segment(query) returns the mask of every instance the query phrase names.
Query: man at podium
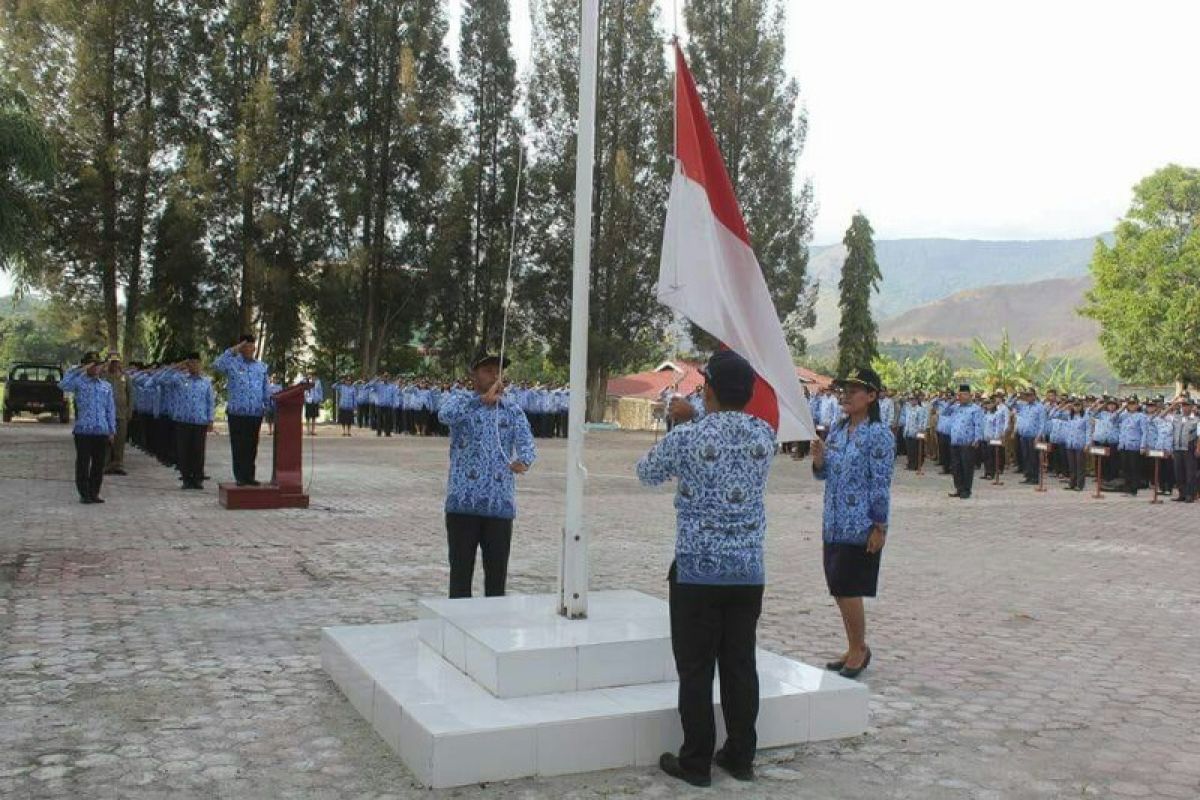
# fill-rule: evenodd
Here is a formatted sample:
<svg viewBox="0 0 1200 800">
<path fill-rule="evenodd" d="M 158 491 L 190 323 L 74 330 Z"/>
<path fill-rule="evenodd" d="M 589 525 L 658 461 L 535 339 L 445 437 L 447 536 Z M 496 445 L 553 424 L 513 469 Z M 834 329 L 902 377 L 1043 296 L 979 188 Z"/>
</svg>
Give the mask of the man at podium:
<svg viewBox="0 0 1200 800">
<path fill-rule="evenodd" d="M 226 350 L 214 362 L 213 367 L 227 377 L 227 401 L 226 410 L 235 482 L 239 486 L 256 486 L 260 484 L 255 478 L 255 465 L 263 414 L 270 400 L 267 366 L 255 358 L 255 337 L 246 333 L 239 340 L 238 344 Z"/>
</svg>

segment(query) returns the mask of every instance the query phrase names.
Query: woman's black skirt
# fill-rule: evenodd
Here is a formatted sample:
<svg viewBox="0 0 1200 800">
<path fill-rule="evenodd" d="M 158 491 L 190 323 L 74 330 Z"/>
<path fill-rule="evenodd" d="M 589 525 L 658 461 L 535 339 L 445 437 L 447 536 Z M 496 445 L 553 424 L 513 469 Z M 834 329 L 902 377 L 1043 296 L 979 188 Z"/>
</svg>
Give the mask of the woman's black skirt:
<svg viewBox="0 0 1200 800">
<path fill-rule="evenodd" d="M 871 555 L 867 553 L 865 545 L 826 542 L 823 546 L 824 570 L 828 588 L 831 595 L 835 597 L 875 597 L 882 550 Z"/>
<path fill-rule="evenodd" d="M 316 403 L 307 403 L 305 406 L 305 417 L 310 420 L 317 419 L 319 415 L 320 404 Z"/>
<path fill-rule="evenodd" d="M 353 409 L 339 409 L 338 414 L 338 424 L 345 426 L 349 426 L 354 423 L 355 413 Z"/>
</svg>

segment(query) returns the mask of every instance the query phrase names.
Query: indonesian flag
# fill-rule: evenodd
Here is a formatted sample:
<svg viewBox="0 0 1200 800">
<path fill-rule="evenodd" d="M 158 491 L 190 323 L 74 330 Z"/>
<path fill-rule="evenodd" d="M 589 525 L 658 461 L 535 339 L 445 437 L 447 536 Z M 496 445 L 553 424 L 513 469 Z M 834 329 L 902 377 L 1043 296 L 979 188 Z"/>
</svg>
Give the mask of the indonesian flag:
<svg viewBox="0 0 1200 800">
<path fill-rule="evenodd" d="M 676 166 L 671 187 L 661 258 L 657 298 L 749 361 L 758 374 L 754 394 L 746 411 L 773 425 L 781 442 L 815 439 L 813 423 L 786 340 L 709 123 L 681 49 L 676 44 Z"/>
</svg>

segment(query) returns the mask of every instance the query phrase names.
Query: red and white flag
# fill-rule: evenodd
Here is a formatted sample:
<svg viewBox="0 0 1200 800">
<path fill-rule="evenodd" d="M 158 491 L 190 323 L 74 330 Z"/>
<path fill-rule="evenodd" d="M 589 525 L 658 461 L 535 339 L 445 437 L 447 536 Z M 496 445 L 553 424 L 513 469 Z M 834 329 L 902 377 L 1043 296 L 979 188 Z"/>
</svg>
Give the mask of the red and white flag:
<svg viewBox="0 0 1200 800">
<path fill-rule="evenodd" d="M 657 298 L 746 359 L 759 375 L 747 412 L 763 419 L 774 427 L 781 442 L 815 439 L 813 423 L 786 340 L 708 120 L 681 49 L 676 44 L 676 166 L 672 182 L 662 250 Z"/>
</svg>

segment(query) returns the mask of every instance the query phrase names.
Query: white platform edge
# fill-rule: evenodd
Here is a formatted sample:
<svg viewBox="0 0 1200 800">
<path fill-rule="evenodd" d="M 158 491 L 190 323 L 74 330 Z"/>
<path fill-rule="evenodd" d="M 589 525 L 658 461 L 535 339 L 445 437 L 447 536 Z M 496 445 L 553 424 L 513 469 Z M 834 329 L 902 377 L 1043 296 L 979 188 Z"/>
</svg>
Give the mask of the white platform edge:
<svg viewBox="0 0 1200 800">
<path fill-rule="evenodd" d="M 435 789 L 540 775 L 557 775 L 654 764 L 661 753 L 678 749 L 682 738 L 676 707 L 677 683 L 671 682 L 504 699 L 493 696 L 419 640 L 419 622 L 323 628 L 320 646 L 322 666 L 350 702 L 422 783 Z M 760 649 L 758 656 L 760 683 L 759 747 L 766 748 L 859 735 L 867 729 L 868 689 L 864 685 Z M 714 689 L 719 742 L 725 731 Z"/>
<path fill-rule="evenodd" d="M 461 600 L 423 599 L 418 604 L 421 640 L 498 697 L 506 698 L 671 681 L 675 675 L 666 602 L 637 591 L 618 590 L 591 593 L 591 619 L 564 623 L 555 612 L 555 598 L 550 595 L 512 595 L 502 598 L 477 598 Z M 513 616 L 525 615 L 520 624 L 512 624 Z"/>
</svg>

